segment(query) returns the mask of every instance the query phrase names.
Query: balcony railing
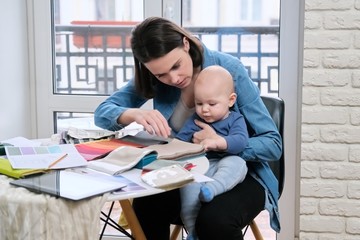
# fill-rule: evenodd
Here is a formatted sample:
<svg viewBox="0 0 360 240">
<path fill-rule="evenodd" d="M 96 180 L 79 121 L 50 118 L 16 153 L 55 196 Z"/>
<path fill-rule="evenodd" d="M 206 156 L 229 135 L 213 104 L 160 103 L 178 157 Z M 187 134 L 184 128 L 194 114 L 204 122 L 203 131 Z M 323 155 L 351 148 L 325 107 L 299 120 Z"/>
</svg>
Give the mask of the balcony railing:
<svg viewBox="0 0 360 240">
<path fill-rule="evenodd" d="M 55 30 L 55 77 L 56 81 L 55 92 L 62 94 L 80 94 L 109 95 L 132 78 L 134 73 L 132 53 L 130 48 L 129 38 L 133 25 L 56 25 Z M 240 59 L 247 68 L 252 79 L 263 93 L 267 94 L 278 93 L 279 26 L 270 27 L 188 27 L 187 29 L 202 40 L 210 49 L 217 50 L 228 53 Z"/>
</svg>

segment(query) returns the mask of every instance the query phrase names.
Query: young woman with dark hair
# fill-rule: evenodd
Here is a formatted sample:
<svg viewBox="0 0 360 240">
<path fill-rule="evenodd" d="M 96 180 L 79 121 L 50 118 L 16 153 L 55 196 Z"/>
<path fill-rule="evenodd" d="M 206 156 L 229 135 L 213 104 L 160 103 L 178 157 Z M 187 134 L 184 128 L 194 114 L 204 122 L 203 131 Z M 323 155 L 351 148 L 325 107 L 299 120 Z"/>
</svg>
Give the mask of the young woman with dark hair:
<svg viewBox="0 0 360 240">
<path fill-rule="evenodd" d="M 97 126 L 110 130 L 118 130 L 133 122 L 142 125 L 146 131 L 164 137 L 175 136 L 189 116 L 195 112 L 194 93 L 194 83 L 201 69 L 214 65 L 219 65 L 226 69 L 232 76 L 237 96 L 233 109 L 243 115 L 246 122 L 249 134 L 248 144 L 243 152 L 238 155 L 247 162 L 248 172 L 244 181 L 229 191 L 215 197 L 212 201 L 202 204 L 196 222 L 196 232 L 199 239 L 211 240 L 216 239 L 237 240 L 242 239 L 242 229 L 265 208 L 270 212 L 270 225 L 276 231 L 280 231 L 279 216 L 277 201 L 278 197 L 278 183 L 267 162 L 279 159 L 282 151 L 282 140 L 274 123 L 260 97 L 259 89 L 249 77 L 247 71 L 239 59 L 224 53 L 208 49 L 200 40 L 184 29 L 169 20 L 158 17 L 149 17 L 135 27 L 132 33 L 131 44 L 135 62 L 135 77 L 98 106 L 95 112 L 95 122 Z M 179 191 L 175 190 L 160 194 L 134 199 L 133 206 L 142 227 L 148 240 L 162 240 L 169 239 L 170 230 L 169 226 L 179 217 L 181 207 Z M 215 135 L 212 129 L 202 124 L 200 130 L 193 135 L 193 142 L 199 143 L 204 139 Z M 149 99 L 153 100 L 153 110 L 139 108 Z"/>
</svg>

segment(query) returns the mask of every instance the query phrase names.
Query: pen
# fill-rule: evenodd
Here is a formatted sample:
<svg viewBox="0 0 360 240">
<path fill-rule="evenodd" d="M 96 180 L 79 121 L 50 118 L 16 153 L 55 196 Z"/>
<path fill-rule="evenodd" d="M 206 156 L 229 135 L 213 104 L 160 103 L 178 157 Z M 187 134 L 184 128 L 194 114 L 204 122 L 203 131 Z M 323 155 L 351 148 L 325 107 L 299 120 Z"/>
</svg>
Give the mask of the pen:
<svg viewBox="0 0 360 240">
<path fill-rule="evenodd" d="M 67 157 L 65 156 L 69 155 L 67 153 L 65 154 L 53 162 L 48 166 L 48 169 L 52 167 L 58 163 L 65 158 Z"/>
</svg>

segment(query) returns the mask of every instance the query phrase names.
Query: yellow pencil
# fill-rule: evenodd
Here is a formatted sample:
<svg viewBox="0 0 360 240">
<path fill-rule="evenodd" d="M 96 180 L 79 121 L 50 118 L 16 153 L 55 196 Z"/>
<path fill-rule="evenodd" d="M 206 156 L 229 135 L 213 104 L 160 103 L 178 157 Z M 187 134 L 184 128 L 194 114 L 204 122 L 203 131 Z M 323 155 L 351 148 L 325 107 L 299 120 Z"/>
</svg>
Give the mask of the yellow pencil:
<svg viewBox="0 0 360 240">
<path fill-rule="evenodd" d="M 58 163 L 65 158 L 68 154 L 67 153 L 65 154 L 53 162 L 48 166 L 48 169 L 52 167 Z"/>
</svg>

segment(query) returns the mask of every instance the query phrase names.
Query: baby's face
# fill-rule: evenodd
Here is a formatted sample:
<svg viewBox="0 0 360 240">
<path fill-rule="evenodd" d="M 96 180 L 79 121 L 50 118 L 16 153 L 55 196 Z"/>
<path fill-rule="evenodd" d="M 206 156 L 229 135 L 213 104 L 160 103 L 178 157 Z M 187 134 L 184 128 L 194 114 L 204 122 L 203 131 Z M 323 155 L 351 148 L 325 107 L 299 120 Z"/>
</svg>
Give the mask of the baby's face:
<svg viewBox="0 0 360 240">
<path fill-rule="evenodd" d="M 195 108 L 196 112 L 202 119 L 208 123 L 216 122 L 225 118 L 228 116 L 230 104 L 230 97 L 227 91 L 224 90 L 224 86 L 215 82 L 209 81 L 208 80 L 207 84 L 197 84 L 195 88 Z"/>
</svg>

